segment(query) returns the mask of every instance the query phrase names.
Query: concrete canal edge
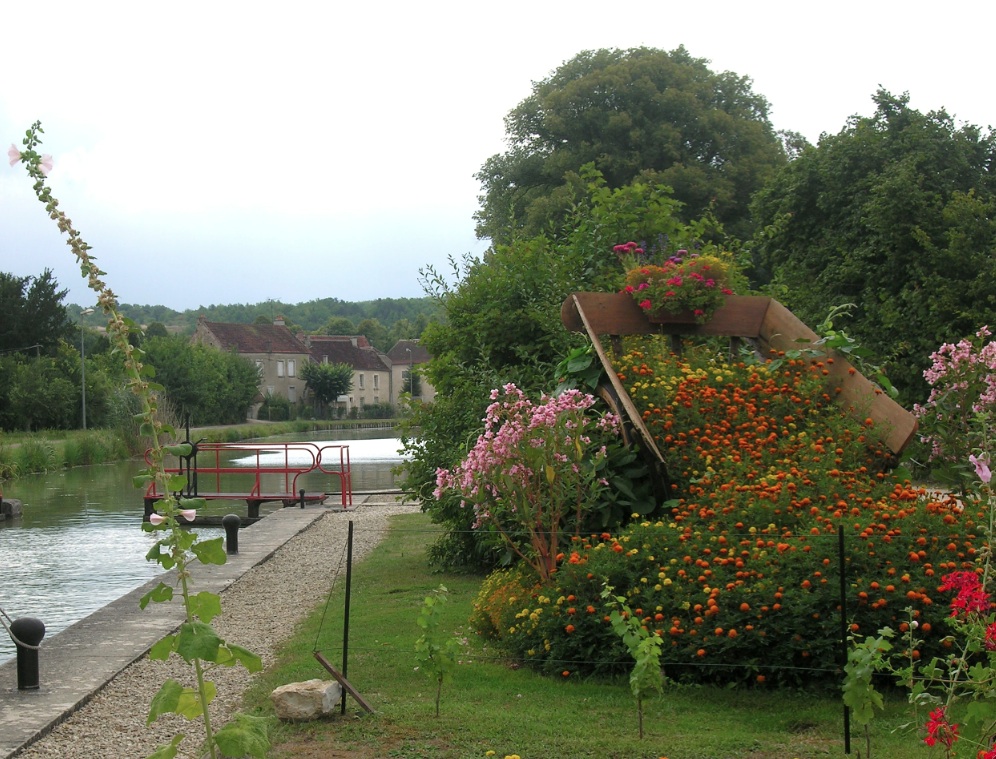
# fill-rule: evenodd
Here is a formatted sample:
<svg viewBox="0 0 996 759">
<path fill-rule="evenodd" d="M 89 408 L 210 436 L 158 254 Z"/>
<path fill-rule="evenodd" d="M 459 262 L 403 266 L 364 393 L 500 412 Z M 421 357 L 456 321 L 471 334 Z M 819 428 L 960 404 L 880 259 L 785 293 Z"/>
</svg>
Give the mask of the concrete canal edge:
<svg viewBox="0 0 996 759">
<path fill-rule="evenodd" d="M 39 739 L 85 704 L 108 683 L 131 664 L 144 656 L 155 642 L 176 630 L 183 620 L 182 605 L 176 602 L 150 605 L 144 610 L 139 609 L 139 599 L 161 581 L 169 584 L 176 577 L 173 572 L 164 574 L 110 603 L 51 638 L 43 640 L 39 653 L 40 687 L 36 690 L 18 690 L 16 658 L 0 665 L 0 758 L 9 759 Z M 286 542 L 309 527 L 331 509 L 329 508 L 283 508 L 243 530 L 238 554 L 229 556 L 225 565 L 197 566 L 195 590 L 220 593 L 252 568 L 266 561 Z"/>
</svg>

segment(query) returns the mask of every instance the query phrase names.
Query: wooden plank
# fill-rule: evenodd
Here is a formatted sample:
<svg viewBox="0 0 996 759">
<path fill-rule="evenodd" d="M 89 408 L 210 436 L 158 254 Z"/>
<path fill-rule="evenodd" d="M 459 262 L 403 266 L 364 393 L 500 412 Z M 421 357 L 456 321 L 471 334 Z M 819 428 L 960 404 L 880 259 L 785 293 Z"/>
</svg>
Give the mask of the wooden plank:
<svg viewBox="0 0 996 759">
<path fill-rule="evenodd" d="M 338 681 L 345 691 L 351 695 L 368 713 L 374 713 L 373 709 L 363 698 L 342 674 L 319 652 L 315 651 L 314 656 L 319 663 Z"/>
<path fill-rule="evenodd" d="M 603 347 L 597 333 L 588 321 L 587 313 L 578 303 L 577 312 L 583 328 L 587 330 L 597 354 L 607 374 L 610 386 L 623 408 L 638 436 L 656 460 L 663 464 L 664 460 L 653 437 L 647 429 L 640 414 L 635 407 L 629 395 L 622 384 Z"/>
<path fill-rule="evenodd" d="M 836 400 L 838 404 L 853 416 L 859 419 L 871 418 L 877 435 L 894 454 L 900 453 L 911 440 L 917 429 L 916 417 L 879 389 L 839 353 L 833 352 L 834 363 L 829 367 L 831 378 L 840 391 Z M 777 301 L 771 301 L 758 341 L 765 347 L 778 351 L 785 351 L 812 348 L 827 353 L 821 346 L 815 345 L 819 337 L 791 312 Z"/>
<path fill-rule="evenodd" d="M 741 337 L 756 340 L 762 352 L 812 349 L 823 350 L 817 344 L 818 335 L 781 304 L 771 298 L 752 296 L 729 296 L 727 304 L 717 311 L 710 321 L 702 325 L 652 324 L 630 295 L 623 293 L 575 293 L 563 302 L 561 314 L 563 323 L 569 330 L 587 332 L 618 396 L 639 435 L 658 459 L 662 458 L 634 405 L 619 381 L 611 362 L 603 349 L 598 336 L 657 334 Z M 893 453 L 899 455 L 916 432 L 917 422 L 913 415 L 877 388 L 839 354 L 835 354 L 830 376 L 840 389 L 837 401 L 847 412 L 860 419 L 872 418 L 876 433 Z"/>
</svg>

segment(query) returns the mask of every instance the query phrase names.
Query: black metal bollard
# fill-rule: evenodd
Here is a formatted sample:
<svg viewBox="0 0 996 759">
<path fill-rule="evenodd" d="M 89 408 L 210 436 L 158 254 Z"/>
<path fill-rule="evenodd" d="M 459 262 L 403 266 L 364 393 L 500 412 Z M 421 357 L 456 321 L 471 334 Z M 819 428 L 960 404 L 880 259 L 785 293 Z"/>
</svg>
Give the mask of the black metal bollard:
<svg viewBox="0 0 996 759">
<path fill-rule="evenodd" d="M 222 517 L 222 524 L 226 533 L 226 546 L 227 554 L 233 555 L 238 553 L 238 537 L 241 524 L 241 520 L 239 516 L 234 514 L 230 514 Z"/>
<path fill-rule="evenodd" d="M 38 690 L 40 681 L 39 674 L 39 657 L 37 648 L 31 648 L 27 646 L 38 646 L 45 635 L 45 626 L 39 619 L 28 617 L 15 619 L 10 625 L 10 630 L 16 646 L 16 662 L 18 690 Z"/>
<path fill-rule="evenodd" d="M 299 491 L 300 501 L 300 508 L 303 509 L 305 508 L 305 491 L 306 490 L 302 489 Z"/>
</svg>

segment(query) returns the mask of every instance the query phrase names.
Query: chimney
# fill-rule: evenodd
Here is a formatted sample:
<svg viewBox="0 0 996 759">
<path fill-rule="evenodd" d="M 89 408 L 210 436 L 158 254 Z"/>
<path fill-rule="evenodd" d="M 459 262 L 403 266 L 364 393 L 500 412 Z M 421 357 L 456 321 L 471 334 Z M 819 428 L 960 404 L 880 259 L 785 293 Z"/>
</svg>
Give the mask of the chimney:
<svg viewBox="0 0 996 759">
<path fill-rule="evenodd" d="M 285 326 L 284 317 L 281 315 L 274 318 L 274 326 Z"/>
</svg>

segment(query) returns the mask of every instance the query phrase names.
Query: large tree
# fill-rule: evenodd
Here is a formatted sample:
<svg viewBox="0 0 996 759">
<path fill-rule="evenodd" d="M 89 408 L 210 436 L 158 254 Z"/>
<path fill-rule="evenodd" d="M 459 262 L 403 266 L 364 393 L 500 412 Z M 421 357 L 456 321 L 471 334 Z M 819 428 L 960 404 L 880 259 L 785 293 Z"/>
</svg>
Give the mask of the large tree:
<svg viewBox="0 0 996 759">
<path fill-rule="evenodd" d="M 0 271 L 0 353 L 10 351 L 53 352 L 63 338 L 72 341 L 74 330 L 62 301 L 68 291 L 59 289 L 50 269 L 46 269 L 39 277 L 20 277 Z"/>
<path fill-rule="evenodd" d="M 954 340 L 996 320 L 996 179 L 993 174 L 996 146 L 994 135 L 971 125 L 957 126 L 944 110 L 923 114 L 909 107 L 907 94 L 898 98 L 881 89 L 873 98 L 877 108 L 872 117 L 854 117 L 840 133 L 823 137 L 818 146 L 805 149 L 756 199 L 755 210 L 762 233 L 754 245 L 758 277 L 782 286 L 780 297 L 805 321 L 816 324 L 835 304 L 854 303 L 857 307 L 846 329 L 887 363 L 889 375 L 908 401 L 921 400 L 926 390 L 921 374 L 939 343 Z"/>
<path fill-rule="evenodd" d="M 508 244 L 518 229 L 532 236 L 561 221 L 577 195 L 578 184 L 571 180 L 582 165 L 592 162 L 614 189 L 638 179 L 674 188 L 674 197 L 685 204 L 684 219 L 697 218 L 710 207 L 731 234 L 744 233 L 750 196 L 788 159 L 782 143 L 769 121 L 767 99 L 753 92 L 750 79 L 730 72 L 714 73 L 704 59 L 694 58 L 682 47 L 670 52 L 649 48 L 583 51 L 547 78 L 534 84 L 532 93 L 505 117 L 508 151 L 489 158 L 476 176 L 482 183 L 481 207 L 476 215 L 478 236 Z"/>
<path fill-rule="evenodd" d="M 352 389 L 353 367 L 347 363 L 314 363 L 310 362 L 301 366 L 300 377 L 305 380 L 308 390 L 313 396 L 319 408 L 319 415 L 324 416 L 325 407 L 329 404 L 335 403 L 339 397 L 348 393 Z"/>
</svg>

